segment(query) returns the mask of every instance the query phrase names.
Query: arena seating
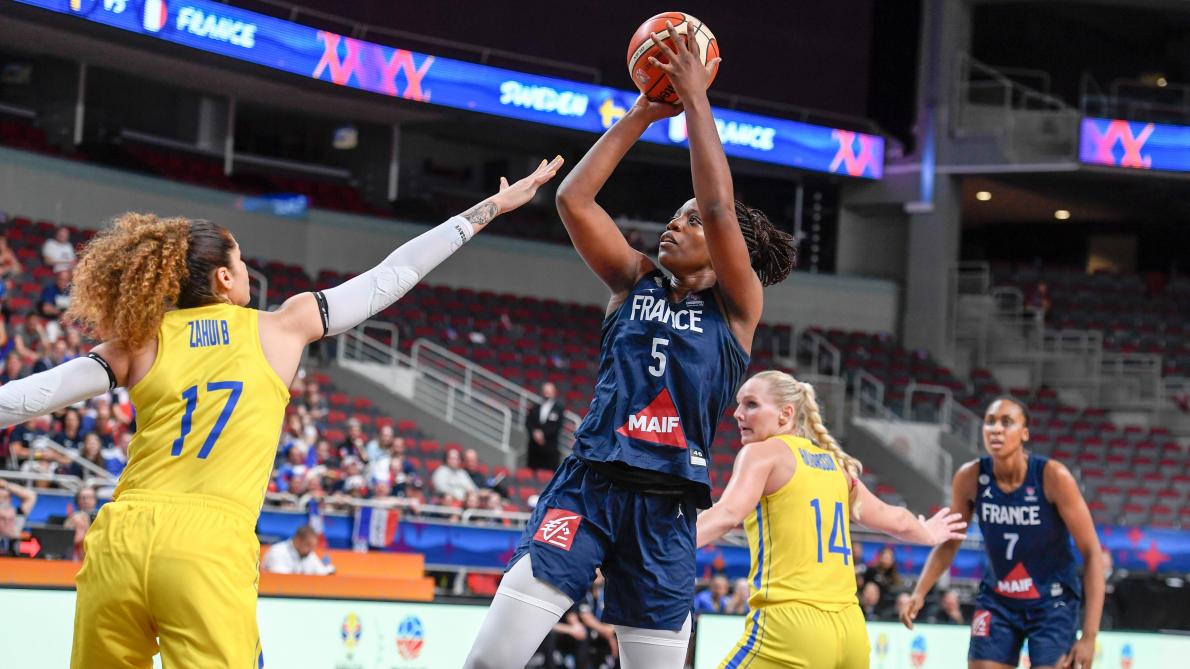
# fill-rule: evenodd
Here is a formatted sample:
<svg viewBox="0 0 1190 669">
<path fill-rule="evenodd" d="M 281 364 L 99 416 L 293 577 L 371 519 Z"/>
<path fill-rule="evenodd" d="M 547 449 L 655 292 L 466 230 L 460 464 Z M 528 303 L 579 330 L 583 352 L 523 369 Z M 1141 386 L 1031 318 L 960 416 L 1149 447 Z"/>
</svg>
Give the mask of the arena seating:
<svg viewBox="0 0 1190 669">
<path fill-rule="evenodd" d="M 1027 302 L 1036 298 L 1042 284 L 1050 302 L 1044 316 L 1048 326 L 1057 329 L 1082 329 L 1103 331 L 1105 351 L 1159 354 L 1163 356 L 1164 375 L 1190 375 L 1190 312 L 1185 308 L 1190 301 L 1190 279 L 1183 277 L 1171 280 L 1164 274 L 1117 274 L 1101 272 L 1090 275 L 1079 269 L 996 263 L 992 267 L 994 285 L 1015 287 L 1021 291 Z"/>
</svg>

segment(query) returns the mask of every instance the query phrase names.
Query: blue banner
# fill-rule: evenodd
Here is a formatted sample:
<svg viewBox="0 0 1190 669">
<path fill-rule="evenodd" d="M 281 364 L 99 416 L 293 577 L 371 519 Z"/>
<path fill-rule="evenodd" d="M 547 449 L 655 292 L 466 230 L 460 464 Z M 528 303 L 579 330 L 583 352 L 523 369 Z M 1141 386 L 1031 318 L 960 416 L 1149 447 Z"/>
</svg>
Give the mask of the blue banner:
<svg viewBox="0 0 1190 669">
<path fill-rule="evenodd" d="M 272 194 L 257 196 L 245 196 L 236 198 L 235 204 L 238 209 L 249 212 L 272 214 L 276 216 L 292 218 L 304 218 L 308 210 L 308 196 L 297 194 Z"/>
<path fill-rule="evenodd" d="M 429 55 L 358 40 L 207 0 L 17 0 L 27 4 L 155 38 L 314 79 L 399 98 L 600 134 L 632 107 L 637 92 L 525 73 Z M 875 179 L 882 177 L 884 146 L 883 137 L 716 107 L 714 114 L 727 155 L 808 170 Z M 654 124 L 644 135 L 644 141 L 671 146 L 688 146 L 683 115 Z"/>
<path fill-rule="evenodd" d="M 1084 163 L 1137 169 L 1175 171 L 1190 171 L 1190 126 L 1135 122 L 1115 119 L 1083 118 L 1081 122 L 1079 160 Z"/>
</svg>

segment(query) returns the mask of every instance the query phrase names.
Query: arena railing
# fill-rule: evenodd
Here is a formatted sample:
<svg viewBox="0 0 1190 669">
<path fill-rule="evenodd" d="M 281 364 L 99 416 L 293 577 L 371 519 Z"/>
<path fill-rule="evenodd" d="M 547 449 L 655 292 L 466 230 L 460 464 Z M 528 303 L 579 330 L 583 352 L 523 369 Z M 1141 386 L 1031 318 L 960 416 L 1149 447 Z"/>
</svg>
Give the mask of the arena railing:
<svg viewBox="0 0 1190 669">
<path fill-rule="evenodd" d="M 45 436 L 38 436 L 32 442 L 31 446 L 36 449 L 41 447 L 48 448 L 78 464 L 84 470 L 92 474 L 92 478 L 114 485 L 117 479 L 104 468 L 84 459 L 78 451 L 68 448 Z"/>
<path fill-rule="evenodd" d="M 821 335 L 811 330 L 806 330 L 801 335 L 808 346 L 808 353 L 810 357 L 810 366 L 815 374 L 837 377 L 841 376 L 842 362 L 842 355 L 840 350 Z"/>
<path fill-rule="evenodd" d="M 268 310 L 269 306 L 268 301 L 269 282 L 266 275 L 250 267 L 246 267 L 251 280 L 255 281 L 258 288 L 255 294 L 256 300 L 256 308 L 260 310 Z"/>
<path fill-rule="evenodd" d="M 0 470 L 0 479 L 15 481 L 21 481 L 29 483 L 45 482 L 56 485 L 73 493 L 86 486 L 86 482 L 77 476 L 60 474 L 52 474 L 14 470 Z"/>
<path fill-rule="evenodd" d="M 430 366 L 453 379 L 467 392 L 477 391 L 496 399 L 511 409 L 519 425 L 523 424 L 529 410 L 544 401 L 544 397 L 529 389 L 512 382 L 472 361 L 426 339 L 419 339 L 414 342 L 411 353 L 414 365 L 420 367 Z M 559 438 L 559 447 L 568 450 L 573 443 L 574 433 L 582 419 L 578 414 L 572 411 L 565 411 L 563 415 L 562 428 Z"/>
<path fill-rule="evenodd" d="M 913 421 L 908 413 L 903 417 L 885 404 L 886 387 L 884 382 L 864 370 L 857 370 L 853 382 L 853 402 L 852 417 L 875 419 L 897 424 L 925 423 L 930 421 Z M 908 450 L 903 453 L 911 466 L 931 478 L 941 482 L 948 482 L 953 472 L 953 457 L 939 444 L 929 444 L 922 442 L 914 442 Z M 951 430 L 951 425 L 938 423 L 945 430 Z M 882 443 L 886 448 L 890 445 L 881 438 Z"/>
<path fill-rule="evenodd" d="M 468 387 L 438 367 L 402 353 L 395 347 L 397 334 L 393 325 L 376 321 L 369 321 L 337 337 L 336 358 L 341 367 L 364 374 L 379 368 L 382 378 L 372 378 L 408 400 L 501 452 L 508 467 L 514 466 L 516 455 L 511 446 L 512 412 L 506 404 L 473 387 Z M 390 343 L 385 343 L 367 334 L 370 328 L 390 331 Z M 413 373 L 404 382 L 398 377 L 401 370 Z"/>
</svg>

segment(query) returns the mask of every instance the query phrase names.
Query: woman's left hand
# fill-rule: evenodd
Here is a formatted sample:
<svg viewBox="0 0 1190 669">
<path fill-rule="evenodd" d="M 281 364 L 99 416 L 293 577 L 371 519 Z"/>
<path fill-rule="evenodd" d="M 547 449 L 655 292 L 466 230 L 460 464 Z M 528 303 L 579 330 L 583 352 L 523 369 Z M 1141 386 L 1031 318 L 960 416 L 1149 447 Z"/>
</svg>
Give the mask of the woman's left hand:
<svg viewBox="0 0 1190 669">
<path fill-rule="evenodd" d="M 953 540 L 966 540 L 966 535 L 962 532 L 967 526 L 960 513 L 951 513 L 949 508 L 943 508 L 928 520 L 919 515 L 918 519 L 926 529 L 930 541 L 929 545 L 937 545 Z"/>
<path fill-rule="evenodd" d="M 651 55 L 648 60 L 667 74 L 679 98 L 684 102 L 697 95 L 704 95 L 712 79 L 716 67 L 722 58 L 715 58 L 703 65 L 698 41 L 687 34 L 679 35 L 671 23 L 667 21 L 667 32 L 670 42 L 664 42 L 665 34 L 656 33 L 651 37 L 669 62 L 662 62 Z"/>
</svg>

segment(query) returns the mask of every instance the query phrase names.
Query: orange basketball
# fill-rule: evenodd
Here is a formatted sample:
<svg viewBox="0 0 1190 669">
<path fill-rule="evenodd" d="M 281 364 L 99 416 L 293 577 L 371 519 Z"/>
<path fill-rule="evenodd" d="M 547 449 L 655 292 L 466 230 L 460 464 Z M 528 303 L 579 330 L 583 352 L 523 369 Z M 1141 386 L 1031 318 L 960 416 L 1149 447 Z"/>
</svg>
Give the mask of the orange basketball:
<svg viewBox="0 0 1190 669">
<path fill-rule="evenodd" d="M 679 12 L 665 12 L 650 18 L 640 25 L 630 40 L 627 58 L 628 70 L 633 81 L 643 94 L 651 100 L 677 104 L 679 100 L 665 72 L 648 62 L 650 55 L 665 64 L 669 61 L 651 39 L 653 34 L 667 35 L 666 21 L 671 22 L 679 35 L 692 34 L 698 43 L 700 55 L 704 64 L 719 56 L 719 49 L 717 40 L 705 24 L 692 15 Z M 684 45 L 674 45 L 672 39 L 666 36 L 663 40 L 670 49 L 684 48 Z M 718 65 L 716 65 L 711 80 L 717 73 Z"/>
</svg>

